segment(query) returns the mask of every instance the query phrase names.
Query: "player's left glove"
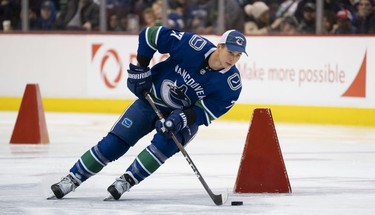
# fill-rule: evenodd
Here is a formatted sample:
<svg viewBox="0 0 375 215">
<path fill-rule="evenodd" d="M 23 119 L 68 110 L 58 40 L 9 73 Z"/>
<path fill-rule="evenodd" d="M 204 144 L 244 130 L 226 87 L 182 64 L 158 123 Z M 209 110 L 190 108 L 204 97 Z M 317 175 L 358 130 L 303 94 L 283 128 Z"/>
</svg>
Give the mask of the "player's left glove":
<svg viewBox="0 0 375 215">
<path fill-rule="evenodd" d="M 127 85 L 130 91 L 134 93 L 137 97 L 143 99 L 144 97 L 144 93 L 150 91 L 150 90 L 152 86 L 152 78 L 150 69 L 147 67 L 142 67 L 131 64 L 129 64 L 128 74 Z"/>
<path fill-rule="evenodd" d="M 173 111 L 172 111 L 168 117 L 164 120 L 158 120 L 155 125 L 156 129 L 158 133 L 163 135 L 167 137 L 171 137 L 169 135 L 169 132 L 174 132 L 175 134 L 179 132 L 179 131 L 187 126 L 187 118 L 183 111 L 178 109 Z"/>
</svg>

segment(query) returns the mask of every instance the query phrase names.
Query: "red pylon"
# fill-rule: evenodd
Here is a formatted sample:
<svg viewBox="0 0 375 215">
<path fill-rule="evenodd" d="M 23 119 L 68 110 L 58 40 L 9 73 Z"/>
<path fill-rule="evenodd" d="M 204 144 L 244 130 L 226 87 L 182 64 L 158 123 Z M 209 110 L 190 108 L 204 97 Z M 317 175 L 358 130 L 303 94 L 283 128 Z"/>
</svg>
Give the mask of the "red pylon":
<svg viewBox="0 0 375 215">
<path fill-rule="evenodd" d="M 288 177 L 275 128 L 270 109 L 264 108 L 262 109 L 255 109 L 253 113 L 253 117 L 250 125 L 237 176 L 234 188 L 234 193 L 291 193 L 291 188 Z"/>
<path fill-rule="evenodd" d="M 22 100 L 15 125 L 10 142 L 12 144 L 17 144 L 21 143 L 24 144 L 28 144 L 49 143 L 49 139 L 48 134 L 46 123 L 44 110 L 40 93 L 38 84 L 27 84 Z"/>
</svg>

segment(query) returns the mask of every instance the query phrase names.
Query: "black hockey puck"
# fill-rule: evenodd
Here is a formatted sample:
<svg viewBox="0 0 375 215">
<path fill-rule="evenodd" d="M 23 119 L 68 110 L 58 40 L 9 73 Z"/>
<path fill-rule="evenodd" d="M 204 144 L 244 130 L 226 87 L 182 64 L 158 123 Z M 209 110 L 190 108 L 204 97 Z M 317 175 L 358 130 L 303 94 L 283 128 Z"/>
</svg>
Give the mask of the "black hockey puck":
<svg viewBox="0 0 375 215">
<path fill-rule="evenodd" d="M 243 205 L 243 201 L 232 201 L 231 204 L 233 206 L 238 206 Z"/>
</svg>

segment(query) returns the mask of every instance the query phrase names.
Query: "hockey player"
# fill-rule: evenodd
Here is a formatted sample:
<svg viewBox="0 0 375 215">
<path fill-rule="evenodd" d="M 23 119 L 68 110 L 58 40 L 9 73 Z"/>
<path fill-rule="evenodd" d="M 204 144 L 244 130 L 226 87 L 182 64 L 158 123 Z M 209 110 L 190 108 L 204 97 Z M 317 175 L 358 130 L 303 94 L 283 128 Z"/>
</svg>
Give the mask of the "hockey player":
<svg viewBox="0 0 375 215">
<path fill-rule="evenodd" d="M 230 30 L 224 33 L 216 46 L 205 38 L 193 33 L 181 32 L 165 27 L 155 26 L 144 29 L 139 35 L 139 41 L 137 53 L 137 65 L 129 64 L 127 86 L 138 98 L 123 113 L 106 136 L 84 154 L 80 158 L 71 168 L 69 174 L 59 182 L 50 186 L 56 198 L 60 199 L 70 192 L 75 190 L 81 183 L 97 173 L 110 162 L 114 161 L 122 156 L 144 136 L 156 129 L 151 144 L 141 151 L 127 170 L 108 187 L 109 196 L 117 201 L 122 194 L 145 179 L 158 169 L 166 160 L 179 151 L 177 146 L 170 137 L 170 132 L 174 133 L 179 141 L 185 146 L 196 134 L 200 125 L 208 125 L 228 111 L 238 99 L 241 91 L 241 81 L 240 74 L 235 65 L 246 50 L 246 39 L 243 34 L 235 30 Z M 165 121 L 160 121 L 144 96 L 145 91 L 149 93 L 165 117 Z M 169 58 L 149 68 L 149 63 L 156 51 L 169 54 Z"/>
</svg>

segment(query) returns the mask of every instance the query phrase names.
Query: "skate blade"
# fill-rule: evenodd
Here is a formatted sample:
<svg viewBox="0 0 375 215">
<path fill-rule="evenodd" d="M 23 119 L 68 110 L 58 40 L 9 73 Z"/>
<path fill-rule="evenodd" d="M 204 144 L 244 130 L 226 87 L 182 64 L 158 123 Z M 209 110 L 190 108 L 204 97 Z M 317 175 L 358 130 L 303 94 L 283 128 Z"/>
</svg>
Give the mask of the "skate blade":
<svg viewBox="0 0 375 215">
<path fill-rule="evenodd" d="M 111 194 L 109 194 L 102 200 L 105 201 L 114 201 L 115 200 Z"/>
<path fill-rule="evenodd" d="M 223 204 L 227 202 L 229 196 L 228 189 L 226 192 L 222 193 L 222 200 Z"/>
<path fill-rule="evenodd" d="M 57 200 L 57 197 L 53 194 L 51 194 L 48 198 L 47 196 L 47 200 Z"/>
</svg>

